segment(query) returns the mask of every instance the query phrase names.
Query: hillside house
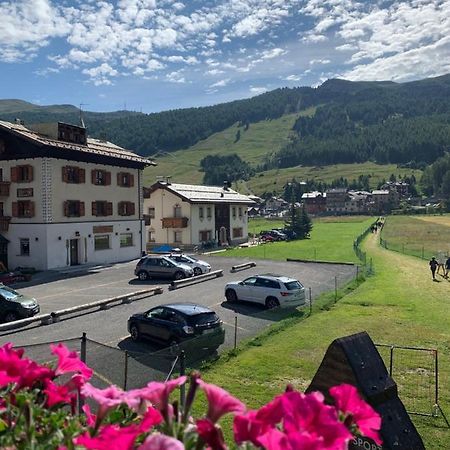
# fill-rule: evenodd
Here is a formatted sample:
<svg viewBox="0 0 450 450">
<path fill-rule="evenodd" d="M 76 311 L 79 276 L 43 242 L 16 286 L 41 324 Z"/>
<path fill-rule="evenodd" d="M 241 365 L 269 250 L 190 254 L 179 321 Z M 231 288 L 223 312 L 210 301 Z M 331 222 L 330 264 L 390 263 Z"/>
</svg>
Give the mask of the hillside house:
<svg viewBox="0 0 450 450">
<path fill-rule="evenodd" d="M 248 207 L 256 204 L 250 198 L 233 190 L 226 184 L 222 187 L 179 184 L 171 183 L 167 181 L 159 181 L 144 191 L 144 208 L 147 231 L 146 235 L 148 248 L 166 244 L 182 248 L 190 248 L 204 244 L 234 245 L 248 241 Z"/>
<path fill-rule="evenodd" d="M 326 211 L 327 207 L 326 202 L 326 194 L 316 191 L 312 192 L 304 193 L 301 198 L 303 204 L 307 213 L 313 215 L 320 214 Z"/>
<path fill-rule="evenodd" d="M 399 203 L 399 195 L 396 190 L 386 190 L 381 189 L 381 190 L 372 190 L 373 210 L 374 213 L 387 213 L 394 209 L 398 207 Z"/>
<path fill-rule="evenodd" d="M 0 259 L 7 267 L 30 266 L 43 270 L 88 263 L 110 263 L 134 259 L 140 256 L 145 245 L 142 206 L 142 172 L 145 167 L 154 164 L 148 160 L 109 142 L 88 138 L 84 127 L 60 123 L 27 126 L 0 121 L 0 228 L 1 238 Z"/>
<path fill-rule="evenodd" d="M 345 207 L 348 196 L 346 188 L 337 188 L 335 189 L 330 189 L 326 191 L 326 209 L 329 214 L 345 214 Z"/>
</svg>

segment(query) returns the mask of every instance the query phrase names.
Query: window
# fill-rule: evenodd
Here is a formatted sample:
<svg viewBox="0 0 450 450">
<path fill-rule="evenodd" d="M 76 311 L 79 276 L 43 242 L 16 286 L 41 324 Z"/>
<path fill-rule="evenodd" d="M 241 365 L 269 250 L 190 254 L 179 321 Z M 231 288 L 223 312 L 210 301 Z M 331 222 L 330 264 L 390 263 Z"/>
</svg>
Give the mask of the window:
<svg viewBox="0 0 450 450">
<path fill-rule="evenodd" d="M 0 217 L 3 217 L 4 215 L 4 203 L 2 202 L 0 202 Z"/>
<path fill-rule="evenodd" d="M 200 231 L 199 234 L 199 238 L 200 242 L 206 242 L 212 240 L 212 232 L 211 230 L 207 230 L 205 231 Z"/>
<path fill-rule="evenodd" d="M 207 218 L 210 219 L 212 218 L 212 209 L 211 207 L 207 207 Z"/>
<path fill-rule="evenodd" d="M 22 201 L 13 202 L 12 205 L 12 213 L 13 217 L 22 218 L 29 218 L 34 217 L 35 213 L 35 208 L 34 203 L 33 201 L 25 200 L 20 200 Z"/>
<path fill-rule="evenodd" d="M 3 168 L 0 168 L 0 181 L 3 181 Z"/>
<path fill-rule="evenodd" d="M 117 175 L 117 182 L 118 186 L 125 187 L 133 187 L 134 185 L 134 175 L 130 173 L 124 172 L 119 172 Z"/>
<path fill-rule="evenodd" d="M 111 173 L 107 171 L 98 169 L 92 170 L 91 177 L 92 184 L 97 185 L 110 185 L 111 183 Z"/>
<path fill-rule="evenodd" d="M 236 217 L 236 207 L 232 207 L 232 216 L 234 220 Z"/>
<path fill-rule="evenodd" d="M 66 167 L 62 167 L 62 181 L 68 183 L 78 184 L 81 183 L 85 183 L 85 170 L 81 168 L 73 166 L 64 166 Z"/>
<path fill-rule="evenodd" d="M 11 167 L 11 181 L 14 182 L 29 182 L 33 181 L 33 167 L 30 165 L 21 165 L 19 166 Z"/>
<path fill-rule="evenodd" d="M 182 243 L 182 232 L 180 231 L 174 231 L 174 243 Z"/>
<path fill-rule="evenodd" d="M 155 208 L 153 207 L 149 207 L 148 210 L 148 214 L 152 220 L 153 219 L 155 218 Z"/>
<path fill-rule="evenodd" d="M 109 216 L 113 214 L 113 207 L 112 202 L 102 201 L 95 201 L 93 202 L 92 203 L 92 215 L 95 216 Z"/>
<path fill-rule="evenodd" d="M 155 242 L 155 239 L 153 235 L 154 233 L 154 231 L 148 231 L 148 242 Z"/>
<path fill-rule="evenodd" d="M 129 247 L 133 246 L 133 234 L 131 233 L 121 233 L 120 236 L 120 247 Z"/>
<path fill-rule="evenodd" d="M 130 216 L 135 214 L 135 205 L 133 202 L 123 201 L 118 203 L 118 214 L 121 216 Z"/>
<path fill-rule="evenodd" d="M 96 251 L 98 250 L 102 250 L 109 249 L 110 247 L 110 239 L 109 235 L 96 235 L 94 238 L 94 247 Z"/>
<path fill-rule="evenodd" d="M 29 238 L 21 238 L 20 241 L 20 255 L 23 256 L 29 256 L 30 254 L 30 249 Z"/>
<path fill-rule="evenodd" d="M 174 208 L 174 218 L 181 218 L 182 216 L 181 206 L 177 205 L 175 205 Z"/>
<path fill-rule="evenodd" d="M 239 228 L 233 228 L 233 238 L 238 238 L 243 237 L 243 228 L 241 227 Z"/>
<path fill-rule="evenodd" d="M 63 206 L 64 212 L 64 216 L 69 217 L 80 217 L 85 215 L 85 209 L 84 202 L 83 202 L 76 200 L 68 200 L 64 202 Z"/>
<path fill-rule="evenodd" d="M 202 219 L 204 218 L 204 209 L 203 207 L 199 207 L 199 218 Z"/>
<path fill-rule="evenodd" d="M 239 218 L 242 218 L 243 214 L 243 211 L 241 206 L 240 208 L 239 206 L 238 211 Z"/>
</svg>

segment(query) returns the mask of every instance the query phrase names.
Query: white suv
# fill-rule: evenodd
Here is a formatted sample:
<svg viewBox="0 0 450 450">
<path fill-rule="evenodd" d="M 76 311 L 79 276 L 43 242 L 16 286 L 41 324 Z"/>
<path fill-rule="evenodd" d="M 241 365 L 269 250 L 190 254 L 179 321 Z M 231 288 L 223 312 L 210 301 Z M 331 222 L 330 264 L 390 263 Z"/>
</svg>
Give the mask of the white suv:
<svg viewBox="0 0 450 450">
<path fill-rule="evenodd" d="M 225 287 L 225 296 L 228 302 L 234 302 L 240 300 L 254 302 L 265 305 L 268 309 L 279 307 L 292 307 L 301 306 L 306 303 L 305 288 L 298 280 L 284 276 L 272 274 L 264 274 L 252 276 L 242 281 L 228 283 Z"/>
<path fill-rule="evenodd" d="M 193 269 L 195 276 L 211 272 L 211 266 L 206 261 L 200 260 L 195 257 L 191 255 L 182 254 L 178 253 L 173 253 L 167 256 L 171 259 L 178 263 L 182 264 L 187 265 Z"/>
</svg>

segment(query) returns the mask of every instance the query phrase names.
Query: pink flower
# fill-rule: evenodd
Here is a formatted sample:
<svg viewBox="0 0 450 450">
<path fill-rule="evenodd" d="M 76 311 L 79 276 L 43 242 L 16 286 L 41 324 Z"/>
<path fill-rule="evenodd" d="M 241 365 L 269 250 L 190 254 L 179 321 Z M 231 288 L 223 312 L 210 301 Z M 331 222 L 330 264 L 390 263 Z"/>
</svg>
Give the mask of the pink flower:
<svg viewBox="0 0 450 450">
<path fill-rule="evenodd" d="M 161 423 L 163 419 L 161 413 L 153 407 L 149 407 L 143 417 L 141 422 L 138 426 L 140 433 L 146 432 L 152 427 Z"/>
<path fill-rule="evenodd" d="M 259 411 L 250 411 L 243 415 L 237 415 L 234 417 L 233 428 L 235 441 L 239 444 L 247 441 L 251 442 L 256 446 L 261 446 L 259 439 L 260 436 L 266 433 L 271 429 L 272 425 L 258 418 Z"/>
<path fill-rule="evenodd" d="M 330 394 L 335 400 L 337 409 L 347 416 L 346 423 L 355 423 L 362 434 L 374 440 L 378 446 L 383 444 L 379 434 L 379 431 L 381 427 L 381 419 L 378 413 L 368 404 L 361 398 L 357 390 L 354 386 L 347 384 L 344 384 L 330 388 Z"/>
<path fill-rule="evenodd" d="M 44 391 L 47 397 L 46 406 L 51 407 L 57 404 L 61 403 L 65 403 L 74 406 L 76 401 L 76 395 L 70 393 L 68 388 L 65 386 L 60 386 L 51 381 L 47 381 Z"/>
<path fill-rule="evenodd" d="M 109 410 L 114 408 L 123 403 L 124 392 L 116 386 L 112 385 L 105 389 L 100 389 L 96 388 L 89 383 L 85 383 L 81 388 L 80 392 L 83 397 L 92 398 L 98 403 L 99 407 L 97 413 L 97 424 L 99 424 L 104 418 Z"/>
<path fill-rule="evenodd" d="M 206 394 L 208 401 L 208 405 L 207 418 L 216 423 L 223 415 L 228 413 L 241 414 L 246 411 L 245 405 L 239 400 L 231 395 L 223 389 L 215 385 L 206 383 L 200 379 L 196 379 L 199 386 Z"/>
<path fill-rule="evenodd" d="M 94 371 L 88 367 L 85 363 L 81 361 L 75 351 L 71 351 L 63 344 L 60 343 L 56 345 L 51 344 L 52 353 L 58 357 L 58 363 L 56 371 L 56 375 L 59 375 L 70 372 L 75 372 L 79 373 L 86 379 L 90 379 Z"/>
<path fill-rule="evenodd" d="M 184 450 L 185 448 L 183 444 L 175 438 L 164 435 L 159 433 L 155 433 L 147 437 L 143 444 L 137 448 L 140 450 Z"/>
<path fill-rule="evenodd" d="M 84 404 L 82 407 L 83 412 L 85 413 L 86 421 L 86 422 L 88 426 L 93 428 L 94 427 L 97 420 L 97 419 L 96 415 L 92 413 L 89 405 L 88 404 Z"/>
<path fill-rule="evenodd" d="M 122 428 L 116 425 L 107 425 L 102 427 L 97 435 L 91 438 L 89 431 L 74 439 L 74 445 L 83 446 L 87 449 L 98 450 L 132 450 L 137 436 L 141 433 L 139 431 L 135 426 L 123 427 Z"/>
<path fill-rule="evenodd" d="M 207 419 L 200 419 L 196 421 L 197 427 L 197 431 L 202 440 L 213 450 L 226 450 L 226 447 L 223 436 L 222 431 L 219 426 L 214 423 L 210 420 L 206 418 Z"/>
</svg>

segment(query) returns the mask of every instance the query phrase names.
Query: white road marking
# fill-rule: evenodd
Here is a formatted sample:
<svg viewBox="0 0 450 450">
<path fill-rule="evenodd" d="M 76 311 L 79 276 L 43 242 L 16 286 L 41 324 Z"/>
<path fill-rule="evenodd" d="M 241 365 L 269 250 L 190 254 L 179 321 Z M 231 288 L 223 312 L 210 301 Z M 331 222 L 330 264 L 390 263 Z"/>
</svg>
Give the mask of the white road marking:
<svg viewBox="0 0 450 450">
<path fill-rule="evenodd" d="M 234 324 L 230 324 L 226 322 L 223 321 L 223 324 L 233 328 L 234 330 L 235 326 Z M 238 329 L 244 331 L 249 332 L 249 330 L 241 327 L 239 326 L 237 326 Z"/>
</svg>

